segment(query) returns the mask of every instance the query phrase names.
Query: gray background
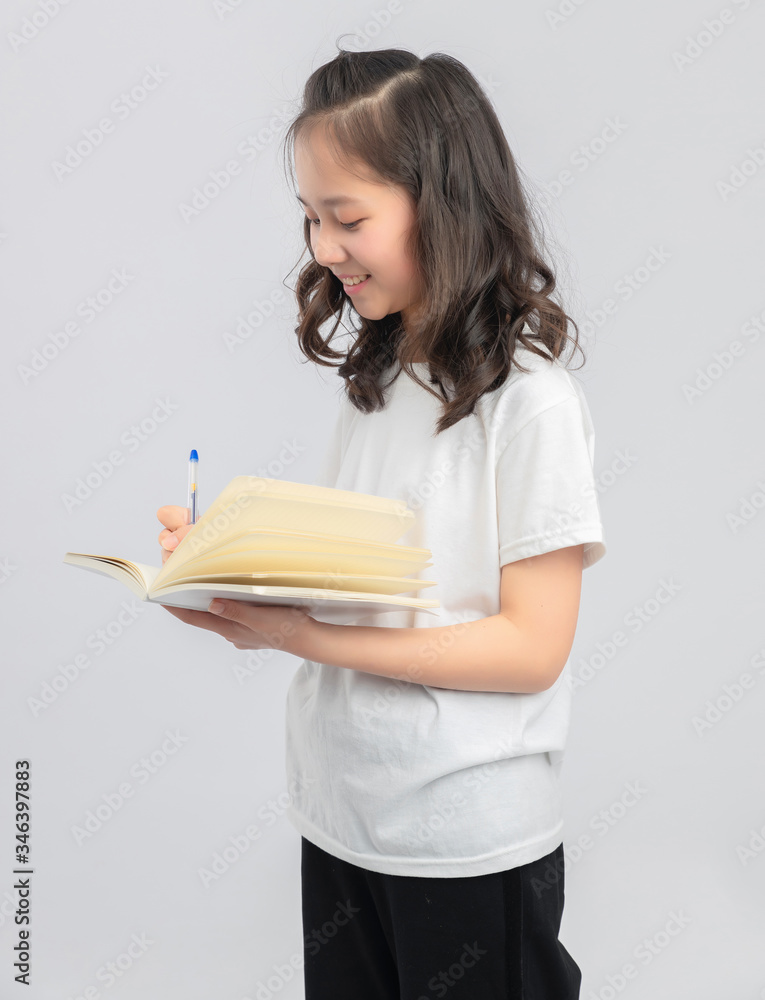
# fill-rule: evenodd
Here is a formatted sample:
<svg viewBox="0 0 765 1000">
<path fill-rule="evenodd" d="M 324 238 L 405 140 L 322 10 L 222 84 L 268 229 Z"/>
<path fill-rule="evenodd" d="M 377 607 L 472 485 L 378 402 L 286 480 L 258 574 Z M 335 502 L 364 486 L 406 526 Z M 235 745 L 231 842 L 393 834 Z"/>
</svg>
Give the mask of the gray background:
<svg viewBox="0 0 765 1000">
<path fill-rule="evenodd" d="M 765 467 L 761 444 L 765 305 L 762 227 L 765 189 L 761 4 L 534 2 L 516 5 L 415 0 L 373 4 L 150 3 L 96 3 L 5 3 L 2 46 L 2 186 L 4 509 L 0 575 L 5 639 L 0 811 L 0 996 L 225 999 L 302 996 L 299 837 L 285 817 L 283 697 L 299 661 L 286 653 L 245 653 L 146 604 L 140 612 L 120 585 L 63 565 L 65 550 L 113 554 L 159 564 L 157 507 L 185 501 L 187 453 L 199 449 L 202 508 L 237 474 L 312 481 L 334 417 L 341 380 L 303 360 L 295 342 L 290 273 L 301 255 L 301 212 L 281 171 L 280 142 L 308 74 L 334 54 L 336 38 L 357 49 L 395 46 L 456 55 L 477 75 L 495 103 L 514 152 L 544 209 L 564 301 L 583 328 L 588 364 L 579 370 L 596 426 L 596 468 L 609 554 L 586 574 L 571 674 L 579 683 L 564 770 L 567 873 L 563 940 L 584 971 L 585 1000 L 765 998 L 763 889 L 765 885 L 762 712 L 765 702 L 762 561 Z M 14 762 L 27 756 L 33 764 L 32 989 L 13 984 L 14 907 L 11 796 Z M 133 794 L 79 845 L 72 830 L 127 781 Z M 246 851 L 207 887 L 198 874 L 249 828 L 258 827 Z M 181 207 L 231 161 L 239 172 L 188 222 Z M 115 127 L 68 173 L 54 166 L 107 115 Z M 132 277 L 89 322 L 77 307 L 108 284 L 114 268 Z M 124 118 L 111 104 L 140 83 L 151 66 L 160 81 Z M 110 474 L 74 506 L 65 497 L 100 464 Z M 268 302 L 240 344 L 225 344 L 243 316 Z M 153 754 L 161 765 L 141 779 L 134 765 Z M 124 966 L 109 986 L 103 970 L 109 961 Z M 172 755 L 161 752 L 168 732 L 178 734 Z M 66 341 L 66 323 L 78 319 L 80 332 Z M 97 630 L 111 637 L 97 653 Z"/>
</svg>

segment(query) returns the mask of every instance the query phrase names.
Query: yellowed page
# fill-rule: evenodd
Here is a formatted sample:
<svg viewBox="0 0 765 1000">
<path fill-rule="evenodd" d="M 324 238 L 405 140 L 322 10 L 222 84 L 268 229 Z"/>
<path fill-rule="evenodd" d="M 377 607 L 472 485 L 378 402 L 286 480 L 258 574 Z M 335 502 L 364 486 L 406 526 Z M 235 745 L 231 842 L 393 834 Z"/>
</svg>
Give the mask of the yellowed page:
<svg viewBox="0 0 765 1000">
<path fill-rule="evenodd" d="M 128 587 L 135 594 L 144 599 L 160 571 L 159 567 L 151 566 L 116 557 L 84 553 L 66 552 L 63 562 L 116 579 Z"/>
<path fill-rule="evenodd" d="M 435 585 L 435 581 L 401 577 L 384 577 L 366 574 L 334 574 L 323 571 L 315 572 L 279 572 L 216 573 L 206 574 L 202 577 L 179 579 L 154 586 L 150 592 L 152 598 L 172 588 L 190 583 L 198 583 L 216 586 L 222 583 L 236 585 L 251 585 L 313 589 L 328 589 L 390 595 L 412 592 Z"/>
<path fill-rule="evenodd" d="M 300 531 L 312 535 L 331 535 L 364 542 L 393 543 L 410 529 L 416 517 L 402 502 L 388 510 L 367 508 L 335 502 L 330 503 L 321 498 L 310 500 L 295 498 L 278 497 L 242 490 L 236 492 L 228 487 L 221 495 L 223 501 L 207 511 L 181 542 L 173 554 L 173 567 L 162 576 L 163 581 L 182 562 L 211 552 L 252 529 Z M 325 492 L 324 488 L 310 487 Z"/>
</svg>

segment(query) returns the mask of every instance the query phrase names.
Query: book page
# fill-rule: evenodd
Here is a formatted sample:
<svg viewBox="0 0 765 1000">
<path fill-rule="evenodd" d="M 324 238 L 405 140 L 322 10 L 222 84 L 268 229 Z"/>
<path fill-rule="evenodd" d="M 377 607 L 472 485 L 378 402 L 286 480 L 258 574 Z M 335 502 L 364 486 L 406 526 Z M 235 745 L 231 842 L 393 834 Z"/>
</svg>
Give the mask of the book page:
<svg viewBox="0 0 765 1000">
<path fill-rule="evenodd" d="M 258 529 L 253 529 L 216 550 L 178 563 L 172 556 L 173 566 L 166 565 L 158 584 L 182 580 L 200 580 L 212 573 L 299 570 L 323 571 L 337 573 L 366 573 L 384 576 L 407 576 L 416 573 L 430 565 L 430 550 L 386 544 L 367 543 L 338 536 L 325 536 L 285 531 L 268 533 Z"/>
<path fill-rule="evenodd" d="M 364 542 L 393 543 L 410 529 L 416 517 L 403 502 L 387 501 L 389 509 L 380 508 L 372 509 L 355 504 L 344 504 L 339 498 L 346 492 L 320 487 L 306 487 L 310 494 L 300 499 L 301 491 L 296 488 L 294 497 L 264 493 L 262 483 L 277 482 L 249 477 L 238 477 L 225 490 L 182 540 L 173 553 L 171 568 L 168 559 L 162 573 L 162 582 L 178 569 L 181 563 L 204 554 L 210 554 L 236 537 L 256 528 L 267 531 L 299 531 L 314 535 L 331 535 Z M 257 491 L 237 489 L 233 484 L 246 479 L 261 484 Z M 326 498 L 328 493 L 336 495 L 332 503 Z M 309 495 L 317 492 L 322 496 L 312 499 Z M 304 484 L 290 484 L 298 488 Z"/>
<path fill-rule="evenodd" d="M 84 553 L 67 552 L 63 560 L 66 564 L 78 566 L 84 569 L 119 580 L 138 596 L 145 599 L 161 568 L 131 561 L 120 557 L 107 556 Z"/>
<path fill-rule="evenodd" d="M 335 574 L 324 571 L 294 571 L 290 572 L 244 572 L 236 574 L 227 572 L 208 574 L 202 579 L 180 579 L 153 586 L 149 593 L 152 598 L 179 586 L 194 582 L 216 586 L 221 583 L 236 585 L 254 585 L 311 589 L 328 589 L 386 595 L 414 592 L 436 585 L 435 581 L 410 578 L 361 574 Z"/>
<path fill-rule="evenodd" d="M 163 593 L 148 599 L 154 603 L 205 611 L 213 597 L 243 601 L 250 604 L 272 604 L 288 607 L 299 607 L 316 620 L 339 624 L 348 624 L 372 614 L 410 608 L 435 616 L 440 614 L 438 601 L 392 596 L 381 598 L 375 595 L 327 590 L 316 590 L 306 591 L 302 588 L 242 586 L 221 584 L 215 587 L 202 584 L 189 584 L 184 586 L 171 587 Z"/>
</svg>

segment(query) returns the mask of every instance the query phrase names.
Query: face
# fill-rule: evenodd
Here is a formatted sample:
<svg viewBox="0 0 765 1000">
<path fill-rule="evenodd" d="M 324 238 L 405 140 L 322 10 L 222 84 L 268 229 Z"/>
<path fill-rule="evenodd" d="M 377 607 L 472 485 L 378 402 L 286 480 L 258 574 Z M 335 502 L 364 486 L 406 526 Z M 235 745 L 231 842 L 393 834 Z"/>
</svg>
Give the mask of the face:
<svg viewBox="0 0 765 1000">
<path fill-rule="evenodd" d="M 315 128 L 309 138 L 298 138 L 295 144 L 295 168 L 299 189 L 299 197 L 306 215 L 311 221 L 311 246 L 317 263 L 331 270 L 337 277 L 369 275 L 365 281 L 355 287 L 344 284 L 345 291 L 359 315 L 371 320 L 380 319 L 394 312 L 401 312 L 403 321 L 419 303 L 422 292 L 414 263 L 405 252 L 405 240 L 415 218 L 413 199 L 403 187 L 379 181 L 367 165 L 358 165 L 358 177 L 334 161 L 325 137 L 320 128 Z"/>
</svg>

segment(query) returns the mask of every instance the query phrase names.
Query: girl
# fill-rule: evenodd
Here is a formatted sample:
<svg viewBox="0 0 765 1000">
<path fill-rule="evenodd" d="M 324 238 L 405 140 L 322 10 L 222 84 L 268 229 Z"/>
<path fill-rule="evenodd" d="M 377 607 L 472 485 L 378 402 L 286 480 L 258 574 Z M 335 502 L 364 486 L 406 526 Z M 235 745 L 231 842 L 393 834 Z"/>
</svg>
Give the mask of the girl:
<svg viewBox="0 0 765 1000">
<path fill-rule="evenodd" d="M 565 896 L 559 773 L 569 720 L 571 691 L 565 674 L 578 616 L 582 571 L 606 554 L 593 474 L 593 427 L 582 389 L 559 359 L 570 342 L 567 313 L 551 299 L 556 279 L 537 251 L 531 212 L 502 128 L 487 97 L 464 65 L 448 55 L 392 50 L 339 53 L 307 79 L 302 109 L 288 131 L 310 257 L 297 282 L 298 340 L 307 358 L 326 366 L 335 359 L 346 388 L 319 484 L 404 500 L 416 513 L 416 525 L 399 543 L 431 549 L 442 623 L 408 608 L 343 626 L 323 623 L 298 610 L 214 601 L 206 613 L 167 608 L 184 622 L 216 631 L 239 649 L 284 648 L 302 659 L 287 694 L 287 772 L 291 797 L 290 820 L 301 835 L 305 987 L 307 1000 L 421 1000 L 448 995 L 449 1000 L 575 1000 L 582 973 L 558 938 Z M 160 508 L 165 557 L 185 534 L 182 507 Z M 353 324 L 347 352 L 329 346 L 346 312 Z"/>
</svg>

